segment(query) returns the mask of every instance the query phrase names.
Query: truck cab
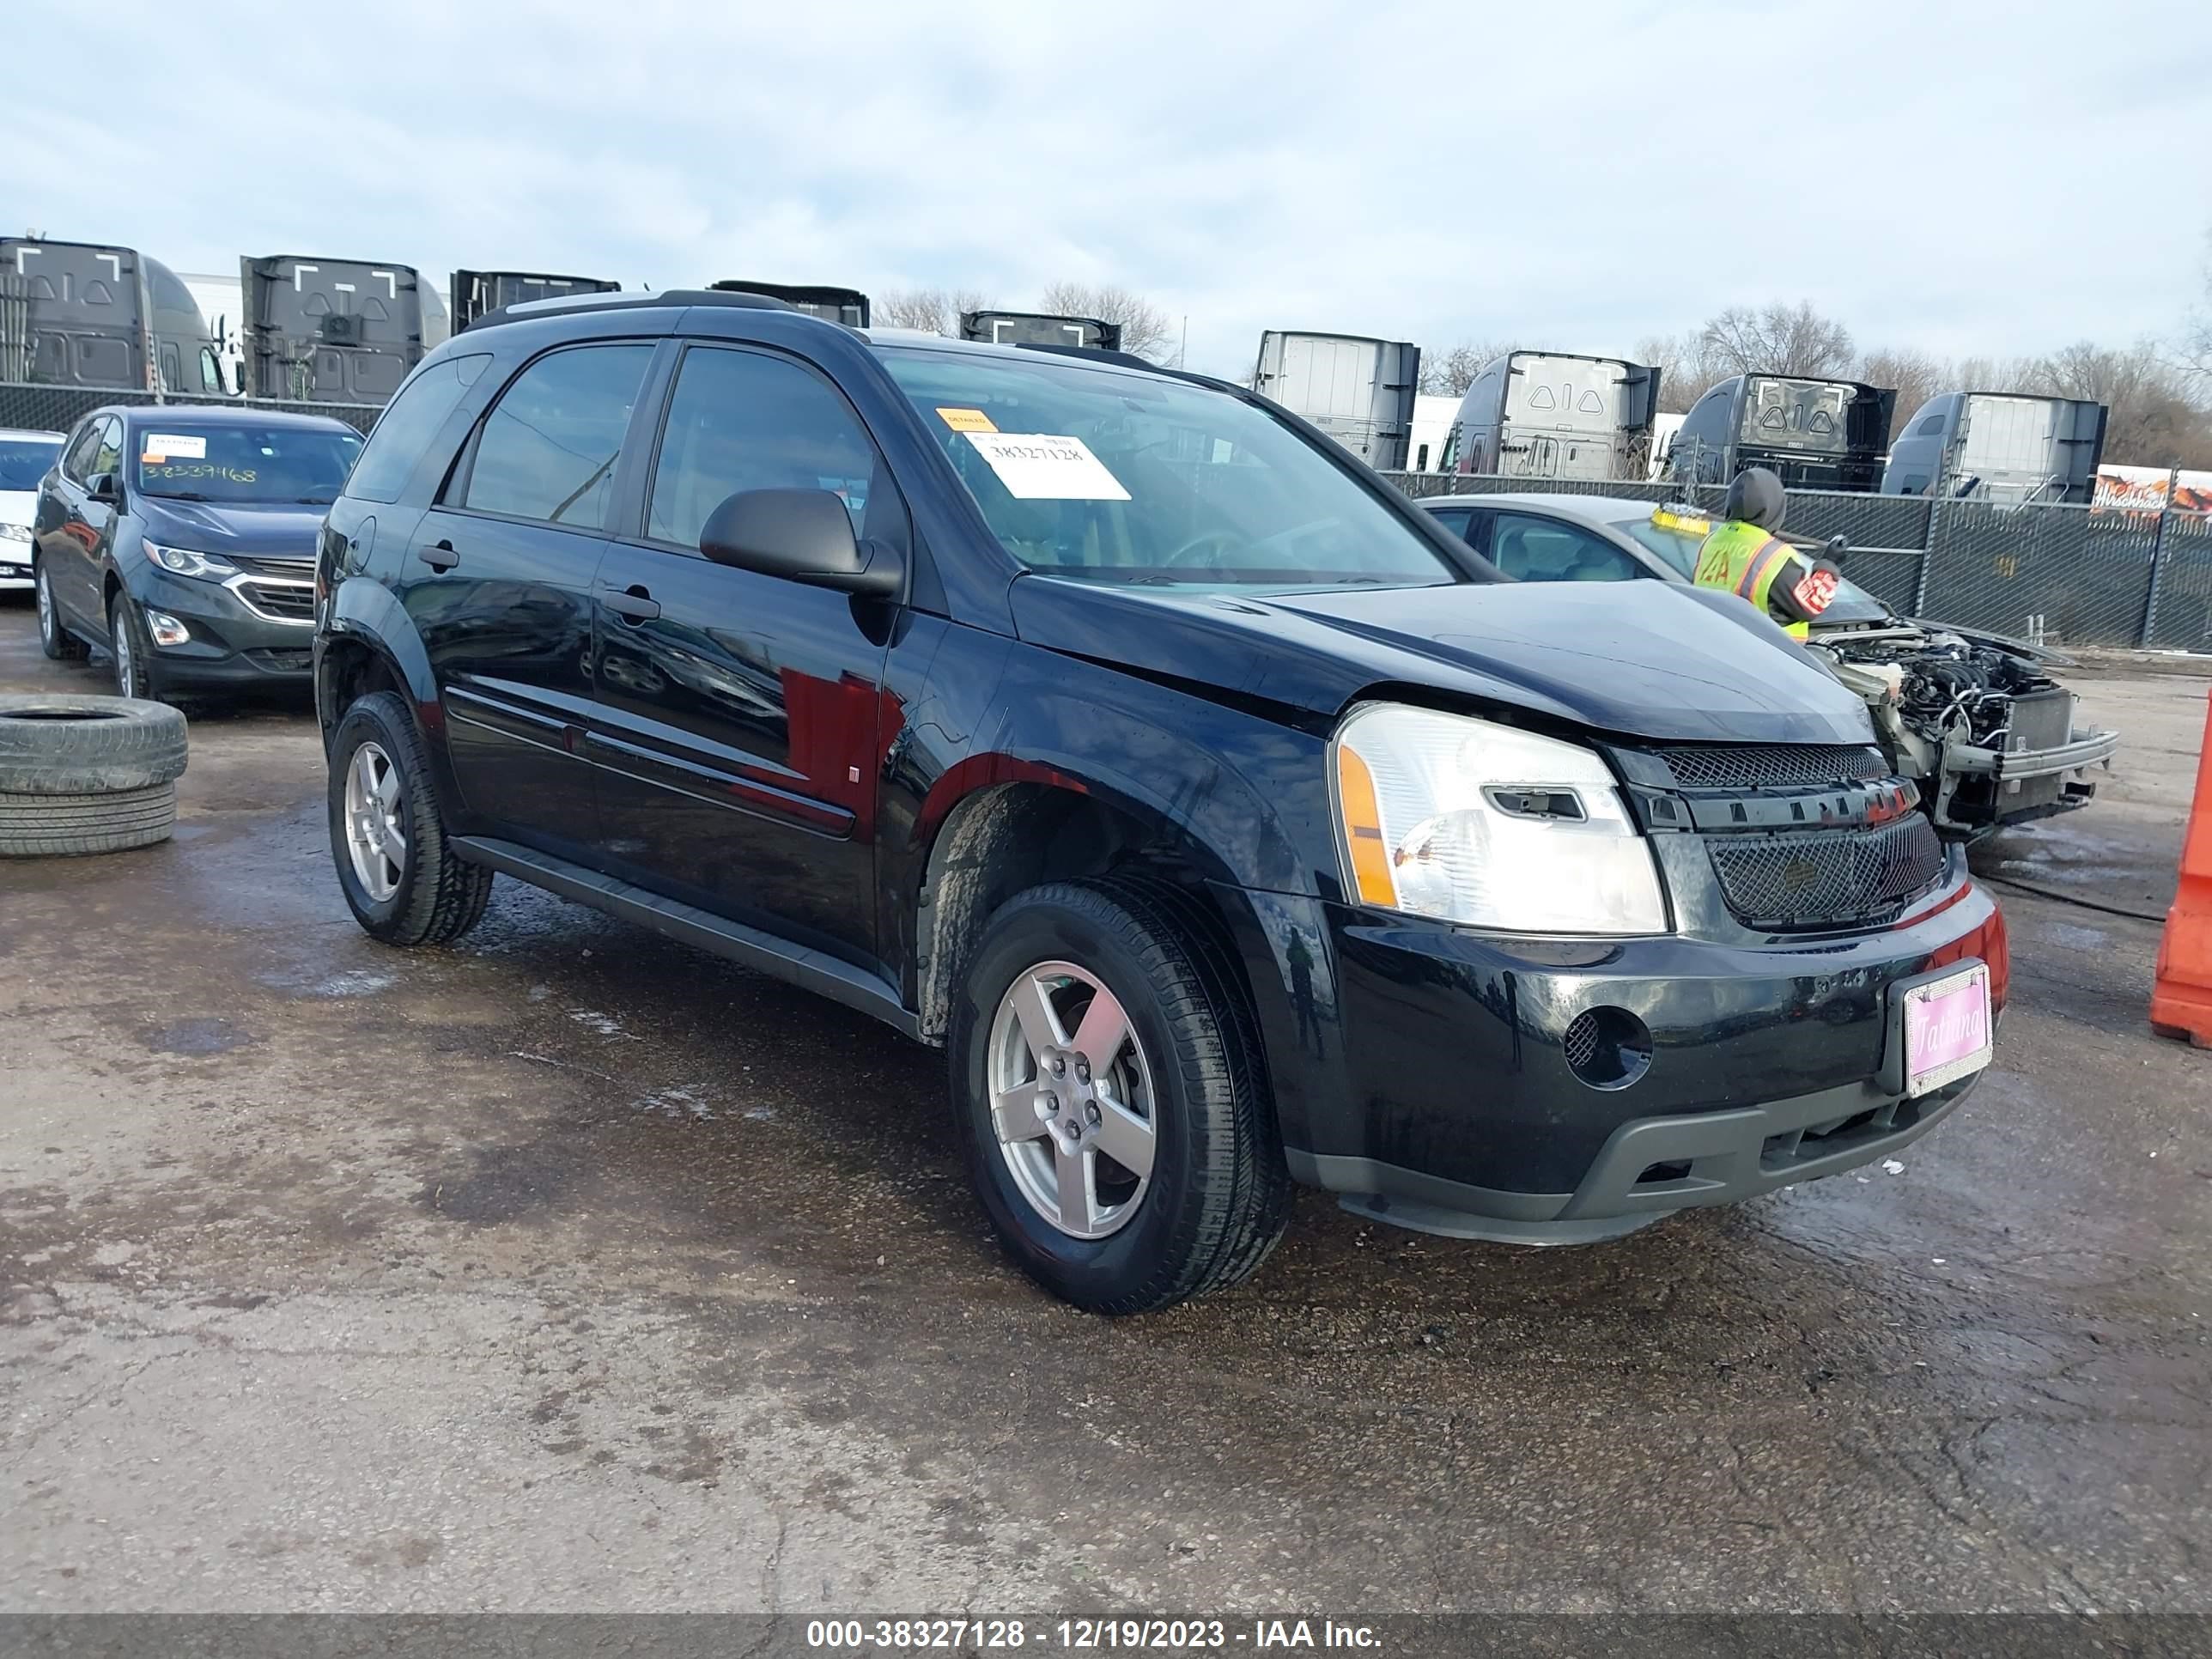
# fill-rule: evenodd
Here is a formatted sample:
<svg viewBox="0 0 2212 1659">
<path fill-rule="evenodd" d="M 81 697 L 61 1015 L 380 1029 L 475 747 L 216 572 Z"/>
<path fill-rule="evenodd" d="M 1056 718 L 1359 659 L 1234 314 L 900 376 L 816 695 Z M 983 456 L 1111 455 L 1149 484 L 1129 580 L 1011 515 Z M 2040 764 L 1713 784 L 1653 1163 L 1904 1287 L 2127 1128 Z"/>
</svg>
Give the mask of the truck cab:
<svg viewBox="0 0 2212 1659">
<path fill-rule="evenodd" d="M 1767 374 L 1747 374 L 1722 381 L 1702 395 L 1686 415 L 1669 448 L 1666 479 L 1675 483 L 1725 484 L 1744 468 L 1758 465 L 1773 470 L 1790 488 L 1872 493 L 1881 483 L 1893 410 L 1895 392 L 1856 382 Z"/>
<path fill-rule="evenodd" d="M 1486 365 L 1464 396 L 1453 427 L 1444 471 L 1565 478 L 1606 479 L 1641 477 L 1649 447 L 1660 386 L 1660 369 L 1614 359 L 1571 354 L 1514 350 Z"/>
</svg>

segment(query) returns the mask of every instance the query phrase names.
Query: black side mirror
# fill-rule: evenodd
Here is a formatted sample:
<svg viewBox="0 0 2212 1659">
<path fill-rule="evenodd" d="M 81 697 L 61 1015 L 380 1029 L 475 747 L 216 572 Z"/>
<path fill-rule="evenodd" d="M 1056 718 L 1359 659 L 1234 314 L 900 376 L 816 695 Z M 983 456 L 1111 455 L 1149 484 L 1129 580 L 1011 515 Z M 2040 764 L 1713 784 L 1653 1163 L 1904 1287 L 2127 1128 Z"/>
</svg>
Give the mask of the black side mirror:
<svg viewBox="0 0 2212 1659">
<path fill-rule="evenodd" d="M 726 498 L 708 518 L 700 538 L 701 551 L 711 562 L 811 585 L 878 598 L 896 598 L 904 578 L 899 558 L 881 541 L 857 542 L 846 504 L 835 492 L 816 489 L 763 489 L 740 492 Z"/>
<path fill-rule="evenodd" d="M 121 483 L 118 476 L 112 471 L 94 476 L 90 480 L 88 488 L 88 497 L 93 501 L 110 505 L 119 505 L 122 498 Z"/>
</svg>

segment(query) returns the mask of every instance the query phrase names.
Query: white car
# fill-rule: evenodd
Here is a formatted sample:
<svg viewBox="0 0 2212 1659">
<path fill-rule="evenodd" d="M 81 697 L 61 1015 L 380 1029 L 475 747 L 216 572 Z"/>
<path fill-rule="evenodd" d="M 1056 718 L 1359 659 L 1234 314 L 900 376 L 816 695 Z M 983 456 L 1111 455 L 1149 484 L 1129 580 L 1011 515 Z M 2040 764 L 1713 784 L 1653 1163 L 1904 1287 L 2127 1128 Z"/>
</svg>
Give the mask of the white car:
<svg viewBox="0 0 2212 1659">
<path fill-rule="evenodd" d="M 60 433 L 0 428 L 0 592 L 29 590 L 32 586 L 32 532 L 40 481 L 58 458 L 64 438 Z"/>
</svg>

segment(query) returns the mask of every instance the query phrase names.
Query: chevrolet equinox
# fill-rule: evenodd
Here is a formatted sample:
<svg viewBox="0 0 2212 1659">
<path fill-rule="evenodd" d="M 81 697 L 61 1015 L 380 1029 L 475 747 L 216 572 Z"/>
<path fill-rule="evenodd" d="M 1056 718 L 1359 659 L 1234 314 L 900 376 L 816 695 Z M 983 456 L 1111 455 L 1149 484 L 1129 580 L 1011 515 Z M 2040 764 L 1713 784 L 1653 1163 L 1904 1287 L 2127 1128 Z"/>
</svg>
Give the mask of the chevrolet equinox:
<svg viewBox="0 0 2212 1659">
<path fill-rule="evenodd" d="M 983 1208 L 1018 1263 L 1083 1308 L 1133 1313 L 1232 1284 L 1256 1267 L 1284 1230 L 1293 1181 L 1329 1189 L 1361 1215 L 1449 1236 L 1547 1244 L 1608 1240 L 1683 1207 L 1729 1201 L 1883 1158 L 1951 1112 L 1988 1062 L 2008 963 L 2002 918 L 1882 762 L 1863 702 L 1740 600 L 1668 585 L 1514 583 L 1313 428 L 1247 391 L 1109 352 L 852 330 L 749 294 L 669 293 L 544 301 L 492 313 L 428 356 L 386 410 L 321 533 L 314 663 L 337 878 L 362 927 L 396 945 L 446 943 L 471 927 L 500 872 L 799 982 L 945 1049 L 956 1132 Z"/>
</svg>

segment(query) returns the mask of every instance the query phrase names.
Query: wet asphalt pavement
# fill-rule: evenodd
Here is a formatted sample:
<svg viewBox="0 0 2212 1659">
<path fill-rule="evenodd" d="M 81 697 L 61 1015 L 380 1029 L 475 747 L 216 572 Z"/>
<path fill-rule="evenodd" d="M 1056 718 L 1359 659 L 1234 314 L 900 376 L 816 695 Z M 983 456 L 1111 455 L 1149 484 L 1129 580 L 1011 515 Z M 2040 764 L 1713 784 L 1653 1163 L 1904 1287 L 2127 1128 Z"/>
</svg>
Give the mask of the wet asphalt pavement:
<svg viewBox="0 0 2212 1659">
<path fill-rule="evenodd" d="M 939 1057 L 830 1004 L 503 880 L 484 926 L 454 950 L 401 954 L 357 933 L 328 870 L 319 744 L 305 708 L 197 716 L 176 840 L 141 854 L 0 866 L 0 1608 L 1152 1610 L 2212 1609 L 2212 1054 L 2152 1038 L 2143 1023 L 2157 926 L 2008 890 L 2015 997 L 1987 1084 L 1901 1163 L 1668 1221 L 1610 1246 L 1538 1253 L 1379 1230 L 1304 1193 L 1289 1239 L 1247 1286 L 1152 1318 L 1109 1323 L 1053 1303 L 1000 1260 L 956 1163 Z M 2208 682 L 2119 677 L 2081 682 L 2093 713 L 2129 733 L 2109 799 L 1985 849 L 1988 870 L 2123 908 L 2160 911 L 2171 891 Z M 102 666 L 46 663 L 27 606 L 0 600 L 0 689 L 106 689 Z"/>
</svg>

